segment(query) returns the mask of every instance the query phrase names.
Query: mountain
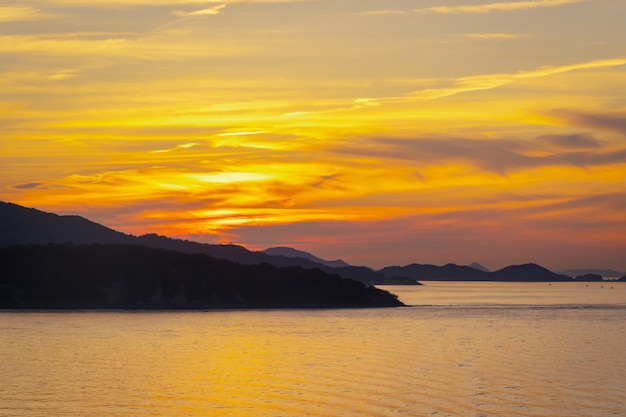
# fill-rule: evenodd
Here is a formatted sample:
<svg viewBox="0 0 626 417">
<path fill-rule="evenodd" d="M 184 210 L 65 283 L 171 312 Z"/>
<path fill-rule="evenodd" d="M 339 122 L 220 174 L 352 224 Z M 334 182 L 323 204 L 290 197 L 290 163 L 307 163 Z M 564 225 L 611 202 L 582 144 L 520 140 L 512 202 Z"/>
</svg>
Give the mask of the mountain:
<svg viewBox="0 0 626 417">
<path fill-rule="evenodd" d="M 460 266 L 453 264 L 448 264 L 444 266 L 417 264 L 413 264 L 402 267 L 398 266 L 387 267 L 377 271 L 388 277 L 395 276 L 401 276 L 421 281 L 504 281 L 527 282 L 538 282 L 571 281 L 571 277 L 555 273 L 535 264 L 513 265 L 494 272 L 487 272 L 467 266 Z"/>
<path fill-rule="evenodd" d="M 75 244 L 113 243 L 142 245 L 147 247 L 171 250 L 189 254 L 202 254 L 246 265 L 257 265 L 265 263 L 278 267 L 299 267 L 307 269 L 319 269 L 324 272 L 374 285 L 398 284 L 419 285 L 419 280 L 474 281 L 568 281 L 573 279 L 569 276 L 554 273 L 538 265 L 530 264 L 510 266 L 494 272 L 490 272 L 480 265 L 464 266 L 449 264 L 443 266 L 414 264 L 403 266 L 389 266 L 378 271 L 362 266 L 341 265 L 342 261 L 325 261 L 308 253 L 289 248 L 271 248 L 263 252 L 255 252 L 238 245 L 212 245 L 150 234 L 137 237 L 116 231 L 78 216 L 61 216 L 9 203 L 0 202 L 0 247 L 18 244 L 42 244 L 71 242 Z"/>
<path fill-rule="evenodd" d="M 336 260 L 330 261 L 319 258 L 312 254 L 308 252 L 303 251 L 288 247 L 271 247 L 260 252 L 267 254 L 271 256 L 282 256 L 292 258 L 304 258 L 316 263 L 331 267 L 348 267 L 351 266 L 342 260 Z"/>
<path fill-rule="evenodd" d="M 276 262 L 283 264 L 291 264 L 296 263 L 301 266 L 309 265 L 312 262 L 321 269 L 327 272 L 337 273 L 343 277 L 360 281 L 374 285 L 421 285 L 413 279 L 402 277 L 387 277 L 367 267 L 361 266 L 353 266 L 348 264 L 342 260 L 327 261 L 307 252 L 287 247 L 273 247 L 260 252 L 273 257 Z"/>
<path fill-rule="evenodd" d="M 192 254 L 206 254 L 217 258 L 230 260 L 238 263 L 251 265 L 265 263 L 280 267 L 291 267 L 296 266 L 309 269 L 317 268 L 329 273 L 335 273 L 342 277 L 359 281 L 367 284 L 378 285 L 386 285 L 388 281 L 385 276 L 367 267 L 359 266 L 330 267 L 305 258 L 283 256 L 251 251 L 239 245 L 213 245 L 171 238 L 154 234 L 149 234 L 138 237 L 136 243 L 155 248 L 169 249 Z M 404 284 L 419 285 L 413 280 L 405 280 Z"/>
<path fill-rule="evenodd" d="M 570 269 L 566 270 L 557 271 L 561 274 L 573 277 L 591 274 L 599 275 L 603 277 L 608 277 L 613 278 L 620 277 L 626 274 L 626 272 L 620 272 L 615 270 L 607 269 Z"/>
<path fill-rule="evenodd" d="M 356 280 L 368 284 L 388 284 L 387 277 L 368 268 L 360 266 L 349 266 L 333 267 L 318 263 L 306 258 L 282 256 L 273 256 L 265 253 L 251 251 L 242 246 L 230 244 L 226 245 L 207 244 L 149 234 L 137 237 L 113 230 L 79 216 L 62 216 L 16 205 L 16 204 L 0 202 L 0 247 L 16 244 L 42 244 L 71 242 L 75 244 L 114 243 L 134 244 L 163 249 L 173 250 L 190 254 L 204 254 L 217 258 L 248 265 L 254 265 L 265 263 L 279 267 L 300 267 L 309 269 L 318 268 L 325 272 L 337 274 L 344 278 Z M 405 279 L 404 284 L 417 284 L 414 280 Z"/>
<path fill-rule="evenodd" d="M 555 273 L 547 269 L 536 264 L 529 263 L 527 264 L 509 266 L 494 272 L 491 275 L 494 281 L 536 282 L 544 282 L 567 281 L 572 281 L 571 277 L 564 275 Z"/>
<path fill-rule="evenodd" d="M 103 243 L 134 243 L 136 237 L 118 232 L 79 216 L 62 216 L 16 205 L 11 203 L 0 202 L 0 247 L 16 244 L 40 244 L 72 242 L 76 244 Z"/>
<path fill-rule="evenodd" d="M 385 291 L 315 269 L 305 269 L 298 267 L 278 268 L 268 264 L 244 265 L 199 254 L 195 255 L 137 245 L 119 244 L 74 245 L 69 244 L 13 245 L 0 249 L 0 309 L 178 309 L 245 308 L 390 307 L 403 305 L 396 296 Z"/>
<path fill-rule="evenodd" d="M 411 264 L 403 267 L 395 266 L 386 267 L 378 271 L 387 277 L 405 277 L 414 279 L 420 281 L 424 280 L 439 281 L 485 281 L 489 280 L 489 273 L 473 268 L 466 266 L 461 266 L 453 264 L 448 264 L 444 266 L 440 266 L 425 264 Z"/>
<path fill-rule="evenodd" d="M 582 275 L 574 276 L 573 280 L 575 281 L 590 282 L 603 282 L 604 280 L 602 276 L 597 274 L 586 274 Z"/>
<path fill-rule="evenodd" d="M 473 263 L 469 265 L 469 267 L 485 272 L 491 272 L 491 271 L 480 264 L 476 262 Z"/>
</svg>

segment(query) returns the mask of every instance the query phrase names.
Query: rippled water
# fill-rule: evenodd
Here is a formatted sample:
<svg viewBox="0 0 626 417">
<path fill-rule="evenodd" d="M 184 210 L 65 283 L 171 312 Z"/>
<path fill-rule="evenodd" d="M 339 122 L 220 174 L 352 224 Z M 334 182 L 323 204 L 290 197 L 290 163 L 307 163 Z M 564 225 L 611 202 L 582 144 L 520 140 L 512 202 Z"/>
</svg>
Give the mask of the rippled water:
<svg viewBox="0 0 626 417">
<path fill-rule="evenodd" d="M 395 309 L 172 312 L 0 312 L 0 416 L 332 416 L 626 416 L 626 283 L 602 288 L 605 296 L 589 295 L 595 284 L 555 284 L 431 283 L 423 287 L 393 287 L 404 301 L 421 306 Z"/>
</svg>

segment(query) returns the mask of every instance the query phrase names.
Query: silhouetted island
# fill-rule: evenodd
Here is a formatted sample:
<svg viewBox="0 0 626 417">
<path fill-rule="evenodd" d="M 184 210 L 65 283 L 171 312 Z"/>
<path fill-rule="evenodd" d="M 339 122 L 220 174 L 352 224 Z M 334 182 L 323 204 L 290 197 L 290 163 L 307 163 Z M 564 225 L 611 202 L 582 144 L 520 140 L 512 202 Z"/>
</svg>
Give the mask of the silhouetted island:
<svg viewBox="0 0 626 417">
<path fill-rule="evenodd" d="M 190 254 L 136 245 L 118 244 L 89 245 L 52 244 L 48 245 L 17 245 L 0 248 L 0 309 L 202 309 L 225 308 L 290 308 L 393 307 L 403 305 L 396 296 L 386 291 L 316 269 L 289 267 L 279 268 L 268 264 L 244 265 L 202 254 Z"/>
<path fill-rule="evenodd" d="M 602 276 L 598 274 L 597 274 L 587 273 L 589 274 L 580 275 L 573 278 L 575 281 L 590 282 L 603 282 L 604 280 Z"/>
<path fill-rule="evenodd" d="M 442 266 L 417 264 L 413 264 L 402 267 L 398 266 L 387 267 L 378 271 L 389 278 L 395 276 L 402 276 L 416 280 L 425 281 L 493 281 L 516 282 L 549 282 L 572 281 L 571 277 L 552 272 L 547 269 L 535 264 L 529 263 L 528 264 L 508 266 L 497 271 L 491 272 L 482 270 L 467 266 L 461 266 L 453 264 L 449 264 Z"/>
</svg>

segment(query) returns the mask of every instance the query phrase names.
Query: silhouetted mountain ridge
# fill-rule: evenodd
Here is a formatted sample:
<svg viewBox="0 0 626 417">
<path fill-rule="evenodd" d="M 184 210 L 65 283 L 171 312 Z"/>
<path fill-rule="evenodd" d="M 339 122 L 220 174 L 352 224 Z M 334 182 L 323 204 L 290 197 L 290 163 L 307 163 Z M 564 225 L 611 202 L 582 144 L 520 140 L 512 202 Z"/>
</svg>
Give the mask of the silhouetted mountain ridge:
<svg viewBox="0 0 626 417">
<path fill-rule="evenodd" d="M 236 245 L 208 244 L 166 237 L 155 234 L 147 234 L 139 237 L 125 234 L 108 228 L 79 216 L 62 216 L 16 205 L 11 203 L 0 202 L 0 247 L 16 244 L 42 244 L 71 242 L 75 244 L 115 243 L 143 245 L 154 248 L 168 249 L 190 254 L 204 254 L 217 258 L 248 265 L 255 265 L 266 263 L 279 267 L 300 267 L 309 269 L 318 268 L 328 273 L 336 273 L 342 277 L 359 281 L 368 284 L 385 284 L 390 281 L 383 275 L 367 267 L 357 266 L 344 266 L 336 268 L 314 262 L 310 259 L 281 256 L 272 256 L 265 253 L 251 251 L 242 246 Z M 413 280 L 405 278 L 401 280 L 404 284 L 418 284 Z"/>
<path fill-rule="evenodd" d="M 10 203 L 0 202 L 0 247 L 16 244 L 40 244 L 72 242 L 76 244 L 103 243 L 133 243 L 135 237 L 114 230 L 79 216 L 72 215 L 66 216 L 43 212 L 36 209 L 24 207 Z"/>
<path fill-rule="evenodd" d="M 202 254 L 246 265 L 255 265 L 266 263 L 278 267 L 300 267 L 310 269 L 317 268 L 325 272 L 338 274 L 342 277 L 360 281 L 367 284 L 404 284 L 419 285 L 419 280 L 472 281 L 572 281 L 571 276 L 555 273 L 535 264 L 514 265 L 492 272 L 476 263 L 469 266 L 462 266 L 451 264 L 440 266 L 416 263 L 404 266 L 389 266 L 378 271 L 362 266 L 351 266 L 340 260 L 334 261 L 325 261 L 309 253 L 290 248 L 271 248 L 263 252 L 255 252 L 238 245 L 224 245 L 208 244 L 150 234 L 137 237 L 119 232 L 79 216 L 61 216 L 9 203 L 0 202 L 0 247 L 16 244 L 42 244 L 71 242 L 75 244 L 111 243 L 122 244 L 135 244 L 154 248 L 167 249 L 189 254 Z M 335 265 L 345 264 L 345 266 L 329 266 L 328 263 Z M 283 253 L 277 256 L 268 253 Z"/>
<path fill-rule="evenodd" d="M 461 266 L 453 264 L 449 264 L 442 266 L 423 264 L 413 264 L 401 267 L 397 266 L 387 267 L 378 271 L 388 277 L 393 276 L 402 276 L 422 281 L 500 281 L 523 282 L 545 282 L 572 281 L 571 277 L 564 275 L 554 273 L 543 267 L 532 263 L 508 266 L 493 272 L 487 272 L 467 266 Z"/>
<path fill-rule="evenodd" d="M 609 269 L 571 269 L 567 270 L 562 270 L 557 272 L 569 276 L 579 276 L 583 275 L 592 274 L 599 275 L 603 277 L 610 277 L 615 278 L 620 277 L 626 275 L 626 272 L 620 272 L 615 270 Z"/>
<path fill-rule="evenodd" d="M 282 256 L 292 258 L 304 258 L 316 263 L 335 268 L 340 267 L 347 267 L 352 266 L 340 259 L 331 261 L 322 259 L 308 252 L 303 251 L 288 247 L 271 247 L 260 252 L 273 256 Z"/>
<path fill-rule="evenodd" d="M 491 272 L 489 269 L 480 264 L 476 262 L 474 262 L 468 266 L 470 267 L 485 272 Z"/>
</svg>

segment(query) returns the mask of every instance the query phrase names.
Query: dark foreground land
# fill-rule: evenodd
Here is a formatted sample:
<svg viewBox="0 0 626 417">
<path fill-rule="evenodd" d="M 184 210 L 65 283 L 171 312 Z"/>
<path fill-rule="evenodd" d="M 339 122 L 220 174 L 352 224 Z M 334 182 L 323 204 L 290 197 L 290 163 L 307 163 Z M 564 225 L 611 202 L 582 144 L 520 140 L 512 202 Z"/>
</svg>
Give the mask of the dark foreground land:
<svg viewBox="0 0 626 417">
<path fill-rule="evenodd" d="M 205 309 L 218 308 L 285 308 L 390 307 L 403 305 L 395 295 L 377 288 L 316 269 L 293 267 L 280 268 L 268 264 L 244 265 L 202 254 L 189 254 L 135 245 L 116 244 L 92 245 L 53 244 L 49 245 L 18 245 L 0 248 L 0 308 L 5 309 Z"/>
</svg>

